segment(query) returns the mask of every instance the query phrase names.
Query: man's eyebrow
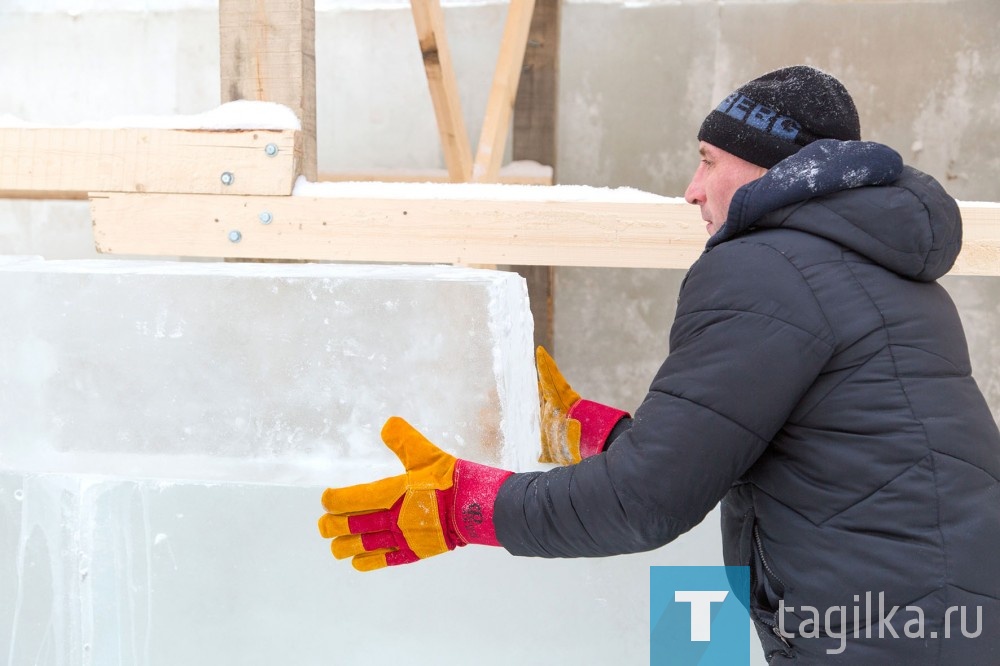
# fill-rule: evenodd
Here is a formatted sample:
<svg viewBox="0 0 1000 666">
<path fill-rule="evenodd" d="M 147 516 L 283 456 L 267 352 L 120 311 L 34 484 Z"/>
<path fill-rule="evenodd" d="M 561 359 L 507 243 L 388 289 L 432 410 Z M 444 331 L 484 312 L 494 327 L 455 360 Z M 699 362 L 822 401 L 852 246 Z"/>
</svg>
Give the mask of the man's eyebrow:
<svg viewBox="0 0 1000 666">
<path fill-rule="evenodd" d="M 706 157 L 708 156 L 708 152 L 704 146 L 703 146 L 699 148 L 699 153 L 702 157 Z"/>
</svg>

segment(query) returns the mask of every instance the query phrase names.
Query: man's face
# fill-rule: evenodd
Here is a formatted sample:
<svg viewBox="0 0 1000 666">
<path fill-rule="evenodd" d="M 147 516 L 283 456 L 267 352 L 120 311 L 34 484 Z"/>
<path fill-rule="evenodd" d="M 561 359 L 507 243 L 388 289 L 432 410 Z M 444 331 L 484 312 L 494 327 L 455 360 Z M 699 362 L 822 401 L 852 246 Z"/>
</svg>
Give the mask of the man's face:
<svg viewBox="0 0 1000 666">
<path fill-rule="evenodd" d="M 710 236 L 718 232 L 726 221 L 731 201 L 735 191 L 744 185 L 762 176 L 766 170 L 703 141 L 699 143 L 700 163 L 685 193 L 685 198 L 688 203 L 699 205 L 708 232 Z"/>
</svg>

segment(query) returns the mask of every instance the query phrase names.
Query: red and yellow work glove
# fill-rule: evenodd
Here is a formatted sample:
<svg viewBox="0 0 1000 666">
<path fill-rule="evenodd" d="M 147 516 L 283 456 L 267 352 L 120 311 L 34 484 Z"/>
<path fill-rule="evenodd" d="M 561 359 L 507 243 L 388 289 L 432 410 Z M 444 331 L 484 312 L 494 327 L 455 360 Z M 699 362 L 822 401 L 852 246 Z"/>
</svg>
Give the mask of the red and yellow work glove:
<svg viewBox="0 0 1000 666">
<path fill-rule="evenodd" d="M 541 427 L 541 452 L 539 462 L 563 464 L 573 464 L 603 451 L 607 440 L 616 424 L 623 418 L 627 417 L 628 413 L 609 406 L 583 399 L 569 385 L 546 350 L 539 346 L 536 351 Z"/>
<path fill-rule="evenodd" d="M 493 506 L 499 488 L 511 472 L 458 459 L 439 449 L 402 418 L 392 416 L 384 425 L 381 434 L 383 441 L 397 456 L 406 470 L 404 474 L 370 483 L 343 488 L 327 488 L 321 501 L 327 513 L 319 519 L 319 531 L 324 538 L 333 538 L 331 549 L 337 560 L 351 557 L 354 569 L 365 571 L 414 562 L 472 543 L 499 546 L 493 523 Z"/>
</svg>

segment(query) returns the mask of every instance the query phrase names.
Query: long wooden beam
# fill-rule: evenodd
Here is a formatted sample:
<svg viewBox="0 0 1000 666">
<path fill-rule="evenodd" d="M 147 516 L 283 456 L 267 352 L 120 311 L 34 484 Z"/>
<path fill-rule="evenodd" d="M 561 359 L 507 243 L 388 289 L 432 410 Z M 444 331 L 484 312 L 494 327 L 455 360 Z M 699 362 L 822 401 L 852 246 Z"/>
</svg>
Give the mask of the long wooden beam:
<svg viewBox="0 0 1000 666">
<path fill-rule="evenodd" d="M 158 255 L 432 263 L 547 264 L 591 266 L 641 265 L 678 267 L 690 265 L 704 244 L 704 227 L 698 214 L 681 205 L 645 204 L 418 199 L 359 199 L 320 197 L 215 197 L 204 195 L 110 194 L 92 194 L 92 210 L 96 242 L 99 252 Z M 261 213 L 267 213 L 268 225 L 259 221 Z"/>
<path fill-rule="evenodd" d="M 503 264 L 686 269 L 697 259 L 707 241 L 698 209 L 675 199 L 656 204 L 615 201 L 550 201 L 419 199 L 364 199 L 299 196 L 286 197 L 135 194 L 92 194 L 92 210 L 96 245 L 100 252 L 148 255 L 425 263 Z M 1000 275 L 1000 208 L 966 209 L 967 242 L 953 274 Z"/>
<path fill-rule="evenodd" d="M 302 129 L 302 151 L 301 174 L 314 181 L 317 172 L 315 47 L 315 0 L 219 0 L 221 86 L 222 103 L 237 100 L 267 101 L 282 104 L 292 109 L 300 120 Z"/>
<path fill-rule="evenodd" d="M 302 154 L 300 133 L 292 130 L 237 130 L 38 128 L 0 128 L 0 198 L 40 198 L 85 199 L 89 191 L 286 195 L 292 192 Z"/>
</svg>

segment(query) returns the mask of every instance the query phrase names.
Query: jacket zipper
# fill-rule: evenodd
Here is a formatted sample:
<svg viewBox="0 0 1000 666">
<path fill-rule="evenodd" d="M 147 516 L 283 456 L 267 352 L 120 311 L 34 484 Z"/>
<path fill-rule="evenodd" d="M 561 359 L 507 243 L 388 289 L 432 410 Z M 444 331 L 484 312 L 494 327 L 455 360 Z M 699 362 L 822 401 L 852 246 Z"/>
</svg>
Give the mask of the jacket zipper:
<svg viewBox="0 0 1000 666">
<path fill-rule="evenodd" d="M 773 571 L 765 558 L 761 539 L 758 526 L 755 524 L 753 528 L 754 532 L 754 537 L 757 549 L 757 554 L 766 572 L 772 576 L 776 580 L 785 588 L 785 585 L 781 578 Z M 765 623 L 770 625 L 771 630 L 781 641 L 787 648 L 791 647 L 784 635 L 783 636 L 777 622 L 773 621 Z"/>
<path fill-rule="evenodd" d="M 754 536 L 757 547 L 757 553 L 760 558 L 762 564 L 767 572 L 785 588 L 785 585 L 781 578 L 771 569 L 764 555 L 761 537 L 760 536 L 758 526 L 754 524 Z"/>
</svg>

